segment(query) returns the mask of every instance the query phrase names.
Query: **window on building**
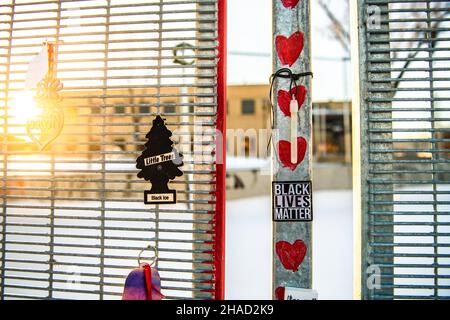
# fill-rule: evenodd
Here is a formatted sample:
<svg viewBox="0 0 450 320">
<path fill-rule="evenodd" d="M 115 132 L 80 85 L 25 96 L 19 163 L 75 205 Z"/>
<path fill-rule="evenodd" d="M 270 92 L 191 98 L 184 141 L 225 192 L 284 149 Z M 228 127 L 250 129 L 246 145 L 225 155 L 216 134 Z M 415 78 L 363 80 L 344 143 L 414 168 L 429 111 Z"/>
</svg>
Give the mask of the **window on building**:
<svg viewBox="0 0 450 320">
<path fill-rule="evenodd" d="M 124 114 L 126 111 L 125 105 L 124 103 L 120 103 L 115 106 L 115 113 L 118 114 Z"/>
<path fill-rule="evenodd" d="M 94 114 L 100 114 L 101 112 L 101 110 L 99 106 L 91 106 L 91 113 Z"/>
<path fill-rule="evenodd" d="M 167 102 L 169 103 L 164 104 L 164 113 L 175 113 L 176 111 L 176 104 L 173 102 Z"/>
<path fill-rule="evenodd" d="M 120 151 L 126 151 L 126 143 L 125 139 L 121 138 L 118 138 L 114 139 L 114 144 L 116 148 L 120 149 Z"/>
<path fill-rule="evenodd" d="M 144 114 L 150 113 L 149 112 L 149 106 L 145 104 L 145 101 L 140 101 L 139 112 L 139 113 Z"/>
<path fill-rule="evenodd" d="M 97 152 L 101 151 L 101 142 L 99 141 L 91 141 L 90 140 L 91 144 L 89 144 L 88 148 L 90 152 Z M 96 143 L 93 143 L 94 142 Z"/>
<path fill-rule="evenodd" d="M 253 137 L 245 137 L 244 140 L 244 156 L 247 157 L 257 157 L 256 150 L 256 139 Z"/>
<path fill-rule="evenodd" d="M 247 114 L 247 115 L 256 113 L 255 112 L 255 101 L 250 99 L 244 99 L 246 100 L 242 100 L 242 114 Z"/>
<path fill-rule="evenodd" d="M 87 103 L 87 104 L 90 108 L 91 112 L 91 114 L 100 114 L 101 112 L 101 110 L 97 103 L 92 98 L 88 98 Z"/>
<path fill-rule="evenodd" d="M 314 161 L 323 162 L 350 162 L 351 158 L 351 116 L 348 104 L 340 102 L 334 102 L 331 104 L 315 104 L 313 107 L 313 128 L 314 132 L 313 137 L 314 141 L 313 145 L 314 157 Z"/>
<path fill-rule="evenodd" d="M 249 137 L 245 137 L 244 143 L 244 147 L 245 157 L 249 157 L 250 151 L 250 139 Z"/>
<path fill-rule="evenodd" d="M 269 99 L 263 99 L 262 104 L 263 108 L 263 112 L 265 112 L 265 113 L 270 111 L 271 109 L 271 104 Z"/>
</svg>

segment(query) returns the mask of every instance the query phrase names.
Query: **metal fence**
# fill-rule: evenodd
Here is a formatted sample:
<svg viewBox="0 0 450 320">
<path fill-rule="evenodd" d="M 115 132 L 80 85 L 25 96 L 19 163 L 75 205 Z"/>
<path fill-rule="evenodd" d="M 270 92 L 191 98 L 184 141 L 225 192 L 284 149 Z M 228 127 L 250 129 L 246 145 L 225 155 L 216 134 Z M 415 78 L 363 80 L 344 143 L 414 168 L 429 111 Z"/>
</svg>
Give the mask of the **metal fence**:
<svg viewBox="0 0 450 320">
<path fill-rule="evenodd" d="M 361 152 L 355 155 L 355 182 L 356 190 L 355 213 L 362 212 L 361 220 L 362 254 L 359 284 L 364 299 L 450 299 L 450 53 L 450 3 L 446 1 L 390 0 L 359 0 L 355 9 L 358 24 L 357 41 L 359 56 L 359 79 L 355 85 L 360 87 L 358 98 L 361 102 L 354 107 L 355 129 L 361 129 L 354 139 L 360 146 Z"/>
<path fill-rule="evenodd" d="M 223 299 L 223 266 L 224 168 L 221 137 L 216 135 L 216 129 L 222 131 L 224 124 L 224 40 L 224 20 L 225 0 L 91 0 L 84 1 L 60 0 L 2 0 L 0 6 L 0 125 L 2 129 L 0 163 L 0 260 L 1 298 L 90 299 L 116 299 L 121 297 L 126 274 L 138 265 L 138 252 L 149 245 L 157 246 L 159 252 L 157 265 L 162 278 L 162 292 L 168 298 Z M 29 107 L 24 85 L 28 63 L 41 49 L 44 41 L 55 42 L 57 51 L 57 76 L 65 86 L 62 92 L 65 125 L 61 135 L 41 153 L 29 138 L 25 129 L 25 120 Z M 143 205 L 143 192 L 150 187 L 149 183 L 136 177 L 136 158 L 140 155 L 153 119 L 158 113 L 163 116 L 169 129 L 174 131 L 174 144 L 184 155 L 183 177 L 172 182 L 170 187 L 177 190 L 178 203 L 174 205 Z M 174 49 L 180 46 L 189 48 L 183 52 L 184 65 L 174 61 Z"/>
</svg>

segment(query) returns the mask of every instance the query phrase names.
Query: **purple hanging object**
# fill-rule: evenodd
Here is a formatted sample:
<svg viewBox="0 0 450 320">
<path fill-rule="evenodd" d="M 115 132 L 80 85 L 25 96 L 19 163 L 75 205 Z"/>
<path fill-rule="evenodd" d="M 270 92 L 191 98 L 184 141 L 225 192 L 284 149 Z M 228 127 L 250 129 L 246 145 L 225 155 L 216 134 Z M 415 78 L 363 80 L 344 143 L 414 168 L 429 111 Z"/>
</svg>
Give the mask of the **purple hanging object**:
<svg viewBox="0 0 450 320">
<path fill-rule="evenodd" d="M 161 293 L 161 283 L 160 276 L 156 268 L 152 268 L 146 263 L 142 263 L 140 268 L 135 269 L 130 272 L 126 280 L 123 295 L 121 300 L 160 300 L 165 297 Z M 147 284 L 151 283 L 151 287 Z M 151 298 L 149 296 L 151 291 Z"/>
</svg>

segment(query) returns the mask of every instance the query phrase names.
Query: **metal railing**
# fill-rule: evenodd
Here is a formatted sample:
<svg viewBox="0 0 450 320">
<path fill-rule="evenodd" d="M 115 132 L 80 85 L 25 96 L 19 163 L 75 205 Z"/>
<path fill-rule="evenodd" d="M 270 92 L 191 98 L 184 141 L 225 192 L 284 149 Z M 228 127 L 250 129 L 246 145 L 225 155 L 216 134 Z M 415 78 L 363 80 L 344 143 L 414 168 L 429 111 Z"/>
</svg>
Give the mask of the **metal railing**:
<svg viewBox="0 0 450 320">
<path fill-rule="evenodd" d="M 27 1 L 5 0 L 0 5 L 0 125 L 2 129 L 0 163 L 0 260 L 1 298 L 90 299 L 120 299 L 127 273 L 138 264 L 138 252 L 150 244 L 158 248 L 159 255 L 157 265 L 162 281 L 162 293 L 169 298 L 198 299 L 223 298 L 223 217 L 223 189 L 218 187 L 225 165 L 216 159 L 216 133 L 223 116 L 219 93 L 223 95 L 218 55 L 221 51 L 219 23 L 221 0 L 152 0 L 148 1 L 90 0 L 86 1 L 44 0 Z M 40 152 L 28 138 L 22 114 L 27 112 L 26 101 L 22 99 L 28 63 L 39 52 L 46 41 L 57 43 L 57 76 L 64 85 L 62 102 L 65 115 L 65 126 L 60 136 L 46 149 Z M 162 114 L 170 130 L 174 131 L 173 140 L 184 156 L 183 177 L 172 182 L 170 186 L 178 191 L 178 203 L 174 205 L 143 205 L 143 192 L 150 184 L 137 178 L 136 159 L 140 154 L 153 117 Z M 184 66 L 174 63 L 173 49 L 182 42 L 190 43 L 193 51 L 184 58 L 194 60 L 194 64 Z"/>
<path fill-rule="evenodd" d="M 354 108 L 354 128 L 361 128 L 354 141 L 359 144 L 361 151 L 355 158 L 355 198 L 355 215 L 361 214 L 361 221 L 356 221 L 361 225 L 362 255 L 358 284 L 363 299 L 450 299 L 450 219 L 450 110 L 448 106 L 450 99 L 450 5 L 448 1 L 403 1 L 359 0 L 356 8 L 359 31 L 354 39 L 358 43 L 359 61 L 358 84 L 360 88 Z"/>
</svg>

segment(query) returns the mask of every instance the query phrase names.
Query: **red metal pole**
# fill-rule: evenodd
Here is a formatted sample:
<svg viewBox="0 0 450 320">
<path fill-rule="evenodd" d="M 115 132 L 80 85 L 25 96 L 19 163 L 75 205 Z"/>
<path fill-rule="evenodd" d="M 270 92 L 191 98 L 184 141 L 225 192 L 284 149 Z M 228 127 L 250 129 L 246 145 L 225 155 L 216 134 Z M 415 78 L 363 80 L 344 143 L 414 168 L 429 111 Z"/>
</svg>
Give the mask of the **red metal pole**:
<svg viewBox="0 0 450 320">
<path fill-rule="evenodd" d="M 216 233 L 215 244 L 215 300 L 223 300 L 225 296 L 225 186 L 226 164 L 226 87 L 227 83 L 226 78 L 226 63 L 227 51 L 226 38 L 227 0 L 218 0 L 218 58 L 217 93 L 218 107 L 216 124 L 217 134 L 216 147 L 221 149 L 216 151 L 216 206 L 215 229 Z"/>
</svg>

